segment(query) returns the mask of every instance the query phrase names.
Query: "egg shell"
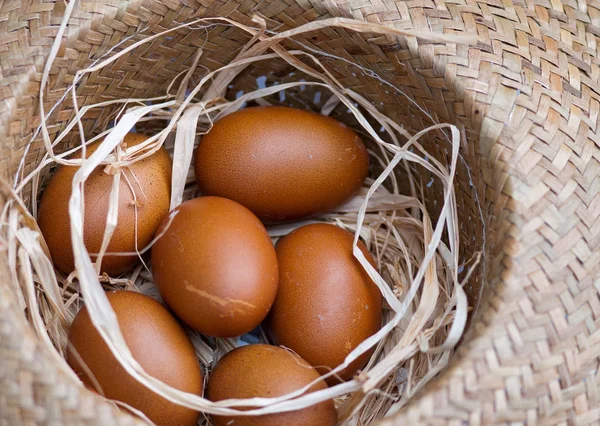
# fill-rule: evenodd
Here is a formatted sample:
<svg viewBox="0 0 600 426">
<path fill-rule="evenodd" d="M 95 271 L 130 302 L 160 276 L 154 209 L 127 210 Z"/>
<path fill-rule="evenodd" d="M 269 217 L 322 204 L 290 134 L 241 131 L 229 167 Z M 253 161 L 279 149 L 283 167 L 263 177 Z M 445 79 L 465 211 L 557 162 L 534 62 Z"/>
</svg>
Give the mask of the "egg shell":
<svg viewBox="0 0 600 426">
<path fill-rule="evenodd" d="M 278 266 L 274 247 L 264 226 L 254 214 L 236 202 L 221 197 L 200 197 L 181 204 L 163 222 L 158 232 L 161 236 L 152 248 L 152 269 L 157 288 L 167 304 L 179 318 L 191 327 L 208 336 L 229 337 L 241 335 L 257 327 L 266 316 L 275 298 L 278 280 Z M 169 217 L 174 217 L 169 227 L 164 231 L 169 221 Z"/>
<path fill-rule="evenodd" d="M 382 294 L 352 253 L 353 235 L 335 225 L 320 223 L 300 227 L 281 239 L 276 246 L 280 275 L 278 293 L 267 322 L 268 330 L 275 344 L 289 347 L 323 374 L 343 363 L 346 356 L 363 341 L 380 330 L 382 319 Z M 372 353 L 367 352 L 337 375 L 344 380 L 350 379 L 359 369 L 363 368 Z M 363 243 L 359 242 L 360 249 L 371 264 L 375 265 L 374 260 Z M 329 378 L 328 383 L 336 383 L 336 378 Z"/>
<path fill-rule="evenodd" d="M 318 372 L 298 356 L 282 348 L 261 344 L 241 346 L 226 354 L 211 371 L 207 388 L 207 398 L 213 401 L 218 401 L 234 398 L 271 397 L 281 396 L 304 387 L 319 377 Z M 336 424 L 336 412 L 333 402 L 329 400 L 300 410 L 257 416 L 213 416 L 213 426 L 283 426 L 332 426 Z M 324 381 L 319 381 L 309 389 L 308 393 L 324 389 L 327 387 Z"/>
<path fill-rule="evenodd" d="M 203 378 L 193 345 L 182 327 L 170 313 L 161 304 L 149 297 L 139 293 L 128 291 L 107 292 L 108 299 L 116 314 L 122 334 L 135 359 L 148 374 L 179 390 L 202 396 Z M 199 418 L 199 412 L 177 405 L 157 395 L 130 376 L 112 354 L 92 323 L 86 307 L 79 311 L 70 328 L 67 361 L 86 386 L 110 399 L 121 401 L 141 411 L 158 425 L 181 426 L 194 426 Z"/>
<path fill-rule="evenodd" d="M 367 176 L 369 163 L 367 151 L 359 136 L 350 128 L 332 118 L 308 111 L 278 106 L 248 108 L 232 113 L 217 121 L 208 133 L 202 138 L 195 154 L 195 173 L 198 184 L 203 194 L 221 196 L 237 201 L 250 209 L 265 223 L 295 220 L 327 212 L 351 198 L 359 189 Z"/>
<path fill-rule="evenodd" d="M 168 154 L 162 147 L 154 154 L 123 169 L 119 189 L 119 200 L 118 223 L 114 231 L 107 252 L 136 252 L 136 208 L 137 210 L 137 247 L 140 251 L 151 241 L 160 222 L 169 209 L 172 162 Z M 67 274 L 74 270 L 74 261 L 70 230 L 70 217 L 68 209 L 73 177 L 80 167 L 70 166 L 61 166 L 51 178 L 41 198 L 38 213 L 38 224 L 48 246 L 53 262 L 58 269 Z M 85 206 L 84 215 L 84 242 L 89 253 L 99 253 L 105 228 L 113 176 L 104 172 L 104 166 L 98 166 L 86 180 L 84 187 Z M 139 262 L 138 256 L 112 256 L 108 255 L 103 258 L 101 270 L 112 276 L 118 275 L 125 272 Z M 130 133 L 125 136 L 123 144 L 129 147 L 143 142 L 148 137 L 138 134 Z M 87 148 L 88 157 L 98 148 L 100 141 Z M 92 262 L 97 258 L 92 255 Z"/>
</svg>

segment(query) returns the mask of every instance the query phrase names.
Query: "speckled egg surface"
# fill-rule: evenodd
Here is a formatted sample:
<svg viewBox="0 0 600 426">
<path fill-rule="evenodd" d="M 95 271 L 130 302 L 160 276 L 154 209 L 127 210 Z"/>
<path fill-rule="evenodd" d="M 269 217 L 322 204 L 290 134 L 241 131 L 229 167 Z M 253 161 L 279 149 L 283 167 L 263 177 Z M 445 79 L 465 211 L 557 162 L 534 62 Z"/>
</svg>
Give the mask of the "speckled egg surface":
<svg viewBox="0 0 600 426">
<path fill-rule="evenodd" d="M 280 106 L 246 108 L 228 115 L 216 122 L 212 128 L 201 140 L 195 155 L 195 174 L 200 189 L 206 195 L 215 195 L 232 199 L 247 207 L 266 223 L 293 220 L 329 211 L 350 198 L 357 192 L 367 176 L 369 164 L 366 148 L 357 134 L 345 125 L 331 118 L 312 112 Z"/>
<path fill-rule="evenodd" d="M 232 398 L 277 397 L 299 389 L 318 379 L 319 375 L 308 363 L 292 353 L 282 348 L 260 344 L 238 347 L 225 355 L 217 364 L 211 372 L 207 389 L 207 398 L 213 401 L 219 401 Z M 213 416 L 213 426 L 332 426 L 336 424 L 336 411 L 332 401 L 326 401 L 309 407 L 295 411 L 257 416 Z M 309 389 L 309 393 L 327 388 L 325 381 L 319 381 Z"/>
<path fill-rule="evenodd" d="M 199 395 L 203 393 L 203 381 L 201 369 L 192 343 L 179 323 L 161 304 L 147 296 L 132 291 L 116 291 L 107 293 L 108 299 L 116 314 L 122 334 L 136 361 L 152 376 L 179 390 Z M 93 325 L 85 307 L 78 312 L 69 331 L 69 348 L 67 352 L 67 361 L 86 386 L 105 397 L 123 402 L 141 411 L 159 426 L 194 426 L 199 418 L 199 412 L 177 405 L 157 395 L 131 377 L 114 357 Z"/>
<path fill-rule="evenodd" d="M 172 163 L 168 153 L 162 148 L 154 154 L 123 169 L 119 189 L 119 206 L 118 223 L 108 247 L 108 252 L 135 252 L 137 235 L 137 247 L 140 251 L 151 241 L 160 222 L 169 208 Z M 68 207 L 73 178 L 79 167 L 61 166 L 50 180 L 41 197 L 38 213 L 38 223 L 49 249 L 53 262 L 58 269 L 67 274 L 74 270 L 74 263 L 71 239 Z M 84 242 L 89 253 L 96 253 L 100 251 L 103 238 L 113 176 L 104 172 L 104 166 L 99 166 L 87 179 L 84 186 L 85 205 L 84 218 Z M 123 273 L 139 262 L 139 257 L 135 256 L 104 256 L 101 270 L 113 276 Z M 144 141 L 148 137 L 130 132 L 124 139 L 123 144 L 127 146 L 134 146 Z M 88 157 L 97 149 L 99 142 L 90 146 L 87 150 Z"/>
<path fill-rule="evenodd" d="M 268 330 L 275 344 L 290 348 L 312 365 L 328 367 L 318 370 L 323 373 L 340 365 L 348 354 L 362 342 L 380 329 L 382 318 L 382 295 L 377 287 L 354 257 L 352 251 L 353 235 L 335 225 L 320 223 L 300 227 L 281 239 L 276 246 L 280 275 L 279 287 L 276 299 L 267 321 Z M 349 379 L 366 364 L 371 353 L 366 353 L 339 374 L 342 379 Z M 374 260 L 364 245 L 360 242 L 360 249 L 374 266 Z M 336 379 L 328 379 L 328 383 L 334 383 Z"/>
<path fill-rule="evenodd" d="M 161 295 L 167 304 L 181 320 L 198 331 L 209 336 L 226 337 L 241 335 L 257 327 L 267 314 L 275 298 L 278 280 L 278 265 L 274 247 L 264 226 L 252 212 L 236 202 L 220 197 L 201 197 L 187 201 L 176 208 L 163 222 L 158 232 L 161 236 L 152 248 L 152 265 L 154 279 Z M 164 230 L 170 220 L 170 225 Z"/>
</svg>

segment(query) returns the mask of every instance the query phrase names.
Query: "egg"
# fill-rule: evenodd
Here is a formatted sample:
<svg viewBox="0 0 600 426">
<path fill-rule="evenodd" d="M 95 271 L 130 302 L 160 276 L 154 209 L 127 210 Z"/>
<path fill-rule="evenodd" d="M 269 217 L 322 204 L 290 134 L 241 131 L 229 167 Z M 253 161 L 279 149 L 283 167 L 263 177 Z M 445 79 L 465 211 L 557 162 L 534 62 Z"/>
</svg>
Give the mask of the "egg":
<svg viewBox="0 0 600 426">
<path fill-rule="evenodd" d="M 271 397 L 281 396 L 301 388 L 319 378 L 319 373 L 305 361 L 291 352 L 281 348 L 262 344 L 254 344 L 240 347 L 226 354 L 211 371 L 207 388 L 207 398 L 214 401 L 236 398 Z M 212 416 L 214 426 L 318 426 L 332 426 L 336 424 L 336 411 L 332 401 L 328 400 L 309 407 L 294 411 L 256 416 Z M 315 383 L 306 393 L 310 393 L 327 388 L 325 382 L 321 380 Z"/>
<path fill-rule="evenodd" d="M 203 394 L 203 378 L 193 345 L 181 326 L 166 308 L 152 298 L 139 293 L 128 291 L 116 291 L 107 293 L 108 300 L 115 312 L 122 334 L 134 358 L 148 374 L 179 390 L 198 395 Z M 86 386 L 110 399 L 117 400 L 139 410 L 158 425 L 179 426 L 194 426 L 199 418 L 199 412 L 177 405 L 157 395 L 130 376 L 115 358 L 93 325 L 86 307 L 79 311 L 70 328 L 67 361 Z"/>
<path fill-rule="evenodd" d="M 123 169 L 119 189 L 119 199 L 118 222 L 111 239 L 107 252 L 133 253 L 144 248 L 151 241 L 160 222 L 169 209 L 172 162 L 168 154 L 162 147 L 154 154 Z M 49 249 L 53 261 L 58 270 L 68 274 L 74 270 L 74 262 L 70 230 L 70 218 L 68 209 L 73 177 L 79 168 L 74 166 L 61 166 L 50 180 L 40 200 L 38 214 L 38 224 Z M 113 177 L 104 171 L 105 166 L 100 166 L 91 173 L 84 186 L 84 242 L 89 253 L 99 253 L 102 244 Z M 106 255 L 102 261 L 102 271 L 110 275 L 115 276 L 125 272 L 139 262 L 138 256 L 116 256 Z M 130 133 L 123 140 L 124 148 L 136 145 L 148 138 L 140 134 Z M 88 157 L 98 148 L 100 141 L 87 148 Z M 92 261 L 96 260 L 96 256 L 92 256 Z"/>
<path fill-rule="evenodd" d="M 278 265 L 274 247 L 264 226 L 252 212 L 236 202 L 220 197 L 201 197 L 184 202 L 165 218 L 158 232 L 159 238 L 153 247 L 151 257 L 153 274 L 158 290 L 167 304 L 178 317 L 192 328 L 208 336 L 229 337 L 241 335 L 257 327 L 266 316 L 275 298 L 278 280 Z"/>
<path fill-rule="evenodd" d="M 382 294 L 352 253 L 353 234 L 331 224 L 317 223 L 300 227 L 281 239 L 276 247 L 280 276 L 278 292 L 267 322 L 267 328 L 275 344 L 290 348 L 322 373 L 327 372 L 341 364 L 347 355 L 363 341 L 380 329 L 382 320 Z M 364 367 L 371 353 L 369 351 L 337 375 L 344 380 L 350 379 L 359 369 Z M 373 266 L 374 260 L 361 241 L 360 249 Z M 327 380 L 331 384 L 337 381 L 333 378 Z"/>
<path fill-rule="evenodd" d="M 202 194 L 220 196 L 237 201 L 251 210 L 265 223 L 296 220 L 330 211 L 356 194 L 367 176 L 369 165 L 367 150 L 358 135 L 345 125 L 329 117 L 307 111 L 280 106 L 250 107 L 233 113 L 217 121 L 207 134 L 203 136 L 195 153 L 195 175 Z"/>
</svg>

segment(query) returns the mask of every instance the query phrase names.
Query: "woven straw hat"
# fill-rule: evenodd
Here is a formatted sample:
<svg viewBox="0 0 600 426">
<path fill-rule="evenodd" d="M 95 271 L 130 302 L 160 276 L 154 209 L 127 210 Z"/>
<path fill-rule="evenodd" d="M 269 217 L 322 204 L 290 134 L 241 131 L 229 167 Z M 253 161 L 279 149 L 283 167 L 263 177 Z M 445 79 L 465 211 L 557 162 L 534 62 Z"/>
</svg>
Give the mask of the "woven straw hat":
<svg viewBox="0 0 600 426">
<path fill-rule="evenodd" d="M 468 288 L 470 304 L 476 306 L 468 332 L 448 367 L 400 412 L 383 420 L 380 425 L 449 424 L 588 424 L 600 422 L 600 332 L 598 328 L 600 267 L 598 213 L 600 209 L 600 141 L 596 135 L 600 108 L 600 69 L 597 61 L 600 8 L 584 0 L 557 2 L 442 1 L 320 0 L 246 0 L 131 1 L 81 0 L 77 4 L 53 68 L 46 100 L 49 109 L 72 80 L 74 74 L 119 41 L 142 30 L 150 34 L 198 16 L 227 16 L 245 23 L 256 12 L 280 30 L 329 16 L 349 17 L 407 28 L 430 28 L 434 31 L 478 34 L 481 41 L 475 46 L 419 42 L 410 39 L 392 42 L 387 38 L 330 29 L 303 38 L 328 53 L 352 59 L 372 70 L 417 101 L 422 111 L 373 77 L 358 73 L 344 62 L 333 62 L 343 84 L 364 94 L 391 117 L 417 131 L 435 122 L 450 122 L 462 128 L 467 139 L 462 149 L 462 164 L 457 177 L 457 199 L 465 257 L 482 250 L 485 260 Z M 0 425 L 130 425 L 142 423 L 86 390 L 55 368 L 53 359 L 36 338 L 17 299 L 4 244 L 0 256 Z M 65 9 L 64 1 L 0 1 L 0 115 L 0 176 L 10 181 L 25 154 L 25 172 L 37 165 L 45 149 L 39 141 L 26 148 L 39 123 L 38 100 L 40 74 Z M 194 52 L 199 41 L 183 31 L 174 35 L 167 45 L 153 45 L 87 79 L 79 89 L 80 105 L 127 96 L 147 97 L 164 88 Z M 224 63 L 241 43 L 230 30 L 222 29 L 204 47 L 212 64 Z M 65 122 L 73 112 L 66 106 L 56 113 L 56 123 Z M 432 136 L 427 145 L 442 158 L 443 153 Z M 248 86 L 264 70 L 248 70 Z M 439 188 L 430 187 L 432 200 Z"/>
</svg>

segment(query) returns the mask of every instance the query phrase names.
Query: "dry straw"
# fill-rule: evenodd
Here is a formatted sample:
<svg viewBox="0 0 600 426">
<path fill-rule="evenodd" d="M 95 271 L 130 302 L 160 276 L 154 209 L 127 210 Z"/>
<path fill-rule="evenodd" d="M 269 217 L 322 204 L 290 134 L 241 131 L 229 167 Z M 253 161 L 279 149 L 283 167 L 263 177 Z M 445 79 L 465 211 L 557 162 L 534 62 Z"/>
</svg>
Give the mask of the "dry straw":
<svg viewBox="0 0 600 426">
<path fill-rule="evenodd" d="M 75 3 L 71 0 L 44 68 L 39 101 L 41 122 L 39 130 L 47 152 L 37 168 L 25 176 L 21 166 L 11 188 L 3 181 L 4 190 L 13 196 L 4 209 L 2 219 L 8 233 L 10 270 L 21 289 L 23 308 L 27 307 L 31 324 L 63 370 L 77 380 L 65 362 L 66 331 L 83 298 L 96 328 L 127 372 L 149 388 L 173 402 L 208 413 L 252 415 L 290 411 L 334 398 L 338 407 L 340 424 L 365 424 L 403 406 L 411 396 L 445 366 L 466 325 L 468 304 L 463 287 L 479 258 L 459 264 L 458 218 L 453 184 L 459 155 L 460 132 L 450 124 L 438 124 L 413 135 L 384 115 L 358 93 L 341 85 L 320 61 L 319 51 L 285 48 L 281 43 L 301 33 L 332 27 L 396 37 L 460 43 L 476 43 L 472 36 L 445 35 L 422 31 L 407 31 L 340 17 L 314 22 L 280 33 L 267 30 L 264 20 L 254 17 L 255 28 L 224 18 L 200 19 L 139 40 L 122 49 L 120 44 L 86 69 L 78 71 L 63 100 L 70 95 L 74 106 L 74 117 L 57 137 L 50 139 L 43 97 L 50 71 Z M 336 108 L 346 108 L 371 143 L 370 158 L 384 170 L 379 176 L 369 180 L 359 195 L 335 211 L 314 220 L 331 222 L 354 233 L 354 254 L 385 297 L 384 326 L 350 353 L 344 363 L 326 375 L 334 375 L 366 351 L 375 347 L 375 352 L 366 368 L 355 379 L 317 392 L 305 394 L 310 385 L 281 397 L 213 402 L 177 390 L 148 375 L 132 356 L 103 290 L 107 288 L 134 289 L 158 297 L 145 263 L 125 278 L 98 277 L 99 263 L 94 265 L 83 243 L 83 184 L 93 170 L 100 166 L 114 176 L 103 243 L 97 258 L 118 254 L 105 252 L 117 222 L 120 179 L 125 179 L 134 197 L 140 196 L 135 177 L 127 166 L 156 152 L 167 140 L 172 143 L 173 167 L 171 209 L 196 193 L 188 174 L 195 142 L 217 119 L 242 107 L 248 101 L 269 105 L 269 95 L 300 86 L 317 86 L 332 93 L 320 113 L 329 114 Z M 198 84 L 191 84 L 203 51 L 199 49 L 189 70 L 175 78 L 164 95 L 150 99 L 120 99 L 79 107 L 76 95 L 77 84 L 85 75 L 99 70 L 144 44 L 184 27 L 194 30 L 216 25 L 234 26 L 251 35 L 251 39 L 234 60 L 217 70 L 205 70 Z M 76 272 L 67 278 L 55 276 L 46 246 L 34 220 L 41 171 L 52 164 L 81 166 L 74 177 L 69 207 Z M 230 101 L 225 99 L 226 86 L 250 64 L 283 59 L 312 80 L 261 88 Z M 422 201 L 422 184 L 410 171 L 422 166 L 443 183 L 443 202 L 435 225 Z M 236 339 L 207 340 L 190 330 L 200 360 L 207 371 L 220 356 L 241 343 Z M 91 109 L 116 108 L 119 116 L 114 127 L 88 140 L 83 132 L 82 120 Z M 120 141 L 138 122 L 162 118 L 167 126 L 141 144 L 123 151 Z M 429 155 L 418 141 L 430 130 L 446 135 L 450 161 L 449 169 Z M 53 149 L 75 129 L 79 131 L 80 145 L 58 154 Z M 361 236 L 376 258 L 377 268 L 371 267 L 355 244 Z M 275 239 L 305 222 L 270 227 L 269 233 Z M 412 192 L 409 196 L 398 193 L 398 175 L 409 181 Z M 97 150 L 85 160 L 87 144 L 103 138 Z M 34 189 L 30 211 L 23 202 L 28 184 Z M 154 243 L 138 249 L 138 256 L 147 251 Z M 384 132 L 380 134 L 373 126 L 375 122 Z M 254 407 L 240 412 L 237 407 Z"/>
</svg>

